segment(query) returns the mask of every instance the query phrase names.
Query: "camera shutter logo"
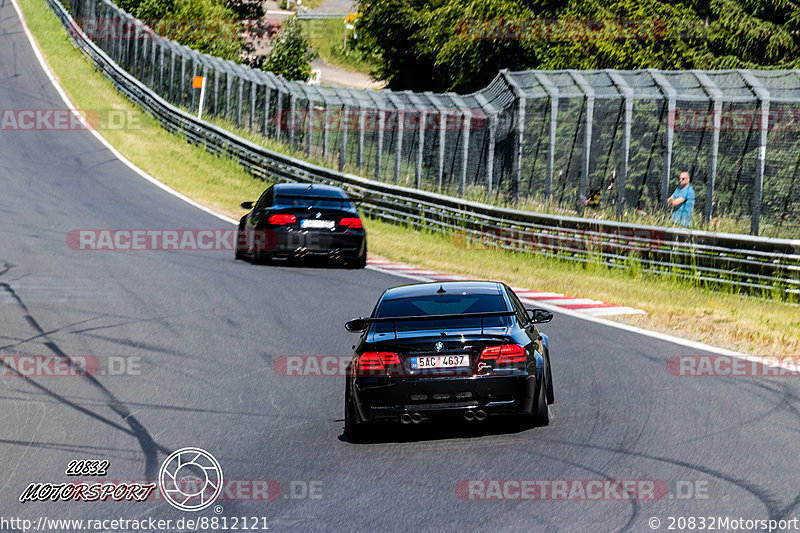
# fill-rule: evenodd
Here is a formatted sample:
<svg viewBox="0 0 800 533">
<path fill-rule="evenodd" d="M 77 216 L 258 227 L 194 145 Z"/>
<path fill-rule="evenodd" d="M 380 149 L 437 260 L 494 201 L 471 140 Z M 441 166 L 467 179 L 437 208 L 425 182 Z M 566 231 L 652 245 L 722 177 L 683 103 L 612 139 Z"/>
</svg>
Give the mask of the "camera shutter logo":
<svg viewBox="0 0 800 533">
<path fill-rule="evenodd" d="M 164 460 L 159 471 L 159 485 L 162 496 L 175 508 L 186 511 L 199 511 L 211 505 L 221 494 L 223 487 L 223 473 L 219 462 L 209 453 L 202 449 L 194 447 L 185 447 L 174 452 Z"/>
</svg>

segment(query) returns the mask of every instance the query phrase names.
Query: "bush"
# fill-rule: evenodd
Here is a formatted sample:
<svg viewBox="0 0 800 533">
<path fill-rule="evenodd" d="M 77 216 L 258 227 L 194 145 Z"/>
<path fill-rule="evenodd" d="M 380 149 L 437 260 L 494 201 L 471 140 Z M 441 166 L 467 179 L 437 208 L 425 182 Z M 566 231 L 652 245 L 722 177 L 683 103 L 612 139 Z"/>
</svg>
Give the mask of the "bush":
<svg viewBox="0 0 800 533">
<path fill-rule="evenodd" d="M 263 70 L 272 72 L 277 75 L 281 75 L 289 81 L 305 81 L 309 79 L 311 68 L 310 62 L 317 56 L 309 50 L 309 40 L 296 18 L 290 18 L 284 25 L 283 31 L 278 38 L 273 41 L 273 48 L 263 66 Z"/>
</svg>

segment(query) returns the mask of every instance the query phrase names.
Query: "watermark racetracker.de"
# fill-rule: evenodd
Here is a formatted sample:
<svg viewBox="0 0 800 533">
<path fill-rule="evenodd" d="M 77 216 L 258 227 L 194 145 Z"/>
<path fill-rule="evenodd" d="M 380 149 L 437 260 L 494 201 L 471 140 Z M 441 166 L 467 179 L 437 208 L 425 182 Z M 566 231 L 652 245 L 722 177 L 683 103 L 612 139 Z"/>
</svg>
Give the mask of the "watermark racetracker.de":
<svg viewBox="0 0 800 533">
<path fill-rule="evenodd" d="M 272 230 L 246 230 L 240 233 L 235 229 L 73 229 L 66 236 L 66 243 L 70 249 L 80 251 L 226 251 L 243 250 L 266 251 L 273 250 L 278 243 L 278 234 Z M 318 236 L 295 233 L 286 233 L 283 237 L 289 245 L 294 240 L 303 240 L 306 245 Z"/>
<path fill-rule="evenodd" d="M 469 501 L 548 501 L 581 502 L 637 501 L 684 500 L 709 500 L 709 480 L 617 479 L 465 479 L 457 482 L 455 488 L 458 499 Z"/>
<path fill-rule="evenodd" d="M 0 109 L 0 131 L 9 132 L 55 131 L 60 132 L 90 131 L 99 130 L 140 130 L 144 127 L 140 119 L 140 115 L 133 110 L 115 109 L 58 109 L 27 108 L 23 109 Z"/>
<path fill-rule="evenodd" d="M 0 378 L 11 377 L 22 377 L 31 378 L 103 376 L 141 376 L 145 372 L 141 356 L 133 356 L 53 355 L 0 355 Z"/>
<path fill-rule="evenodd" d="M 800 362 L 797 357 L 787 356 L 762 356 L 700 355 L 680 355 L 667 358 L 666 369 L 671 376 L 696 378 L 701 377 L 720 377 L 731 378 L 764 377 L 772 378 L 789 377 L 800 377 Z"/>
<path fill-rule="evenodd" d="M 654 40 L 665 41 L 681 40 L 682 41 L 711 39 L 718 30 L 704 21 L 697 19 L 662 19 L 650 18 L 638 19 L 616 18 L 590 19 L 568 18 L 539 19 L 491 18 L 461 19 L 456 25 L 456 34 L 463 39 L 475 40 L 542 41 Z"/>
</svg>

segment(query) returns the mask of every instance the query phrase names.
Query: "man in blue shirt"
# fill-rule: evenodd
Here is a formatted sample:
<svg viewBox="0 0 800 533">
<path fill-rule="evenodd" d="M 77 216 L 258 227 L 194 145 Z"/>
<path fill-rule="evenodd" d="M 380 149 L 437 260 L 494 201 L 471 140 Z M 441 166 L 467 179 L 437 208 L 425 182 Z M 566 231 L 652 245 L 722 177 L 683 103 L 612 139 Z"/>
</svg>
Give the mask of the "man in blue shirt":
<svg viewBox="0 0 800 533">
<path fill-rule="evenodd" d="M 695 201 L 695 192 L 693 188 L 690 184 L 690 174 L 687 172 L 682 172 L 679 177 L 680 185 L 667 201 L 668 205 L 676 209 L 671 218 L 674 223 L 687 227 L 691 225 L 692 219 L 692 213 Z"/>
</svg>

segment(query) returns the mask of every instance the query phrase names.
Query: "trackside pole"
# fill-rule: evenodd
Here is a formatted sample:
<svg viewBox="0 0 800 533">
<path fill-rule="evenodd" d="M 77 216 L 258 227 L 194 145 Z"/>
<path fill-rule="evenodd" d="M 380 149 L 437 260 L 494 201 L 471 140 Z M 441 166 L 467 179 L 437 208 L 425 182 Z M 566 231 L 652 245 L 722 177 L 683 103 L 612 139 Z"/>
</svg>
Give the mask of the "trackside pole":
<svg viewBox="0 0 800 533">
<path fill-rule="evenodd" d="M 205 81 L 205 77 L 201 76 L 194 76 L 192 84 L 193 88 L 201 88 L 199 107 L 198 112 L 198 119 L 202 119 L 202 114 L 204 102 L 205 93 L 206 85 Z"/>
</svg>

